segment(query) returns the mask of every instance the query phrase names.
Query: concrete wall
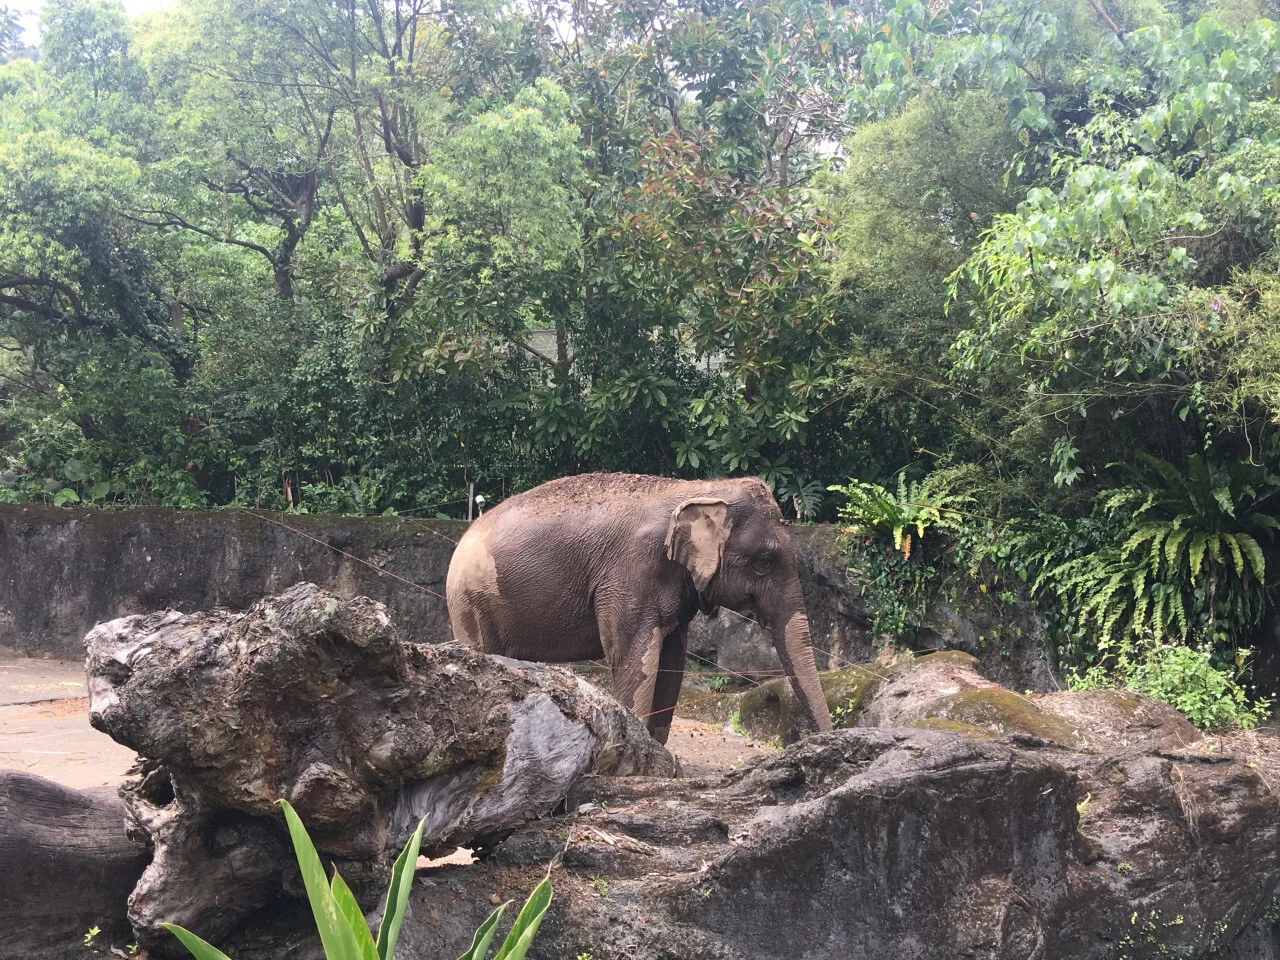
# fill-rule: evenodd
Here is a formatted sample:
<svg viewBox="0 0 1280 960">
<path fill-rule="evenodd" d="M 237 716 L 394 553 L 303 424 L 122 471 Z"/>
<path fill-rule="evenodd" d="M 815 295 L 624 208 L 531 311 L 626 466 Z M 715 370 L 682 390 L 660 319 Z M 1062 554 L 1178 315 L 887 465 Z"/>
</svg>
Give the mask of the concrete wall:
<svg viewBox="0 0 1280 960">
<path fill-rule="evenodd" d="M 262 597 L 308 579 L 341 596 L 366 595 L 382 601 L 409 635 L 434 641 L 450 637 L 443 585 L 453 547 L 466 525 L 461 522 L 373 517 L 305 516 L 282 518 L 292 530 L 242 511 L 206 512 L 147 509 L 120 511 L 0 505 L 0 643 L 30 655 L 82 658 L 82 637 L 95 623 L 128 614 L 168 608 L 191 611 L 220 607 L 242 609 Z M 315 540 L 386 569 L 411 583 L 385 576 Z"/>
<path fill-rule="evenodd" d="M 95 623 L 123 615 L 169 608 L 190 611 L 220 607 L 239 609 L 306 579 L 344 597 L 366 595 L 382 601 L 410 637 L 436 642 L 451 636 L 443 594 L 449 558 L 466 523 L 402 518 L 269 515 L 274 523 L 244 511 L 199 512 L 152 509 L 113 511 L 33 505 L 0 505 L 0 643 L 30 655 L 81 658 L 83 636 Z M 820 669 L 871 656 L 856 591 L 842 583 L 843 560 L 833 527 L 793 527 Z M 729 671 L 771 671 L 781 669 L 767 636 L 757 626 L 726 610 L 713 619 L 699 616 L 691 628 L 692 651 Z M 367 560 L 403 579 L 383 575 L 352 558 Z"/>
</svg>

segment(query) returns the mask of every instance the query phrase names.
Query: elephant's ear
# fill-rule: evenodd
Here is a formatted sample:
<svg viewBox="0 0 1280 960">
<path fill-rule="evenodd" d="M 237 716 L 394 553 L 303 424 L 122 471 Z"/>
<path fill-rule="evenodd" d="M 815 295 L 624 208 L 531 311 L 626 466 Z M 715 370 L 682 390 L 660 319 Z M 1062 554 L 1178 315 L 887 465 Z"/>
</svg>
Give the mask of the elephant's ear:
<svg viewBox="0 0 1280 960">
<path fill-rule="evenodd" d="M 731 528 L 727 502 L 716 498 L 698 498 L 685 501 L 673 511 L 666 539 L 667 557 L 685 566 L 689 571 L 699 592 L 704 591 L 718 571 Z"/>
</svg>

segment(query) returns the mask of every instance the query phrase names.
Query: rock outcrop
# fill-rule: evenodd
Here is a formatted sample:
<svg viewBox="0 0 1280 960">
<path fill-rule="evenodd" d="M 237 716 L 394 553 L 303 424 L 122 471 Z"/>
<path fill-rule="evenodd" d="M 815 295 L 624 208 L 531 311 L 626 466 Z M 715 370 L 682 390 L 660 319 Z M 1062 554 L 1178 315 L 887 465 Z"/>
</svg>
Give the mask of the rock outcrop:
<svg viewBox="0 0 1280 960">
<path fill-rule="evenodd" d="M 428 848 L 475 842 L 487 856 L 477 864 L 420 871 L 397 955 L 402 960 L 457 956 L 494 902 L 522 898 L 551 866 L 556 895 L 530 958 L 614 960 L 878 960 L 884 956 L 926 960 L 1135 960 L 1160 957 L 1268 960 L 1264 918 L 1280 878 L 1280 804 L 1252 755 L 1238 758 L 1202 736 L 1172 709 L 1137 695 L 1107 692 L 1024 695 L 987 681 L 971 656 L 953 652 L 828 675 L 824 686 L 848 727 L 804 741 L 718 778 L 672 780 L 673 762 L 617 705 L 566 672 L 401 641 L 374 602 L 340 602 L 305 584 L 240 616 L 164 614 L 103 625 L 89 637 L 94 721 L 148 757 L 143 776 L 125 791 L 132 830 L 156 853 L 130 900 L 130 918 L 146 941 L 163 918 L 202 929 L 241 960 L 309 960 L 319 956 L 304 903 L 278 892 L 298 892 L 274 800 L 286 796 L 299 808 L 326 858 L 373 890 L 416 816 L 428 815 Z M 785 683 L 773 698 L 761 687 L 759 721 L 786 722 Z M 59 960 L 72 952 L 12 950 L 9 956 Z"/>
<path fill-rule="evenodd" d="M 260 602 L 244 614 L 160 614 L 125 618 L 98 626 L 87 637 L 91 723 L 145 758 L 140 775 L 122 789 L 133 833 L 154 855 L 129 899 L 129 918 L 144 945 L 169 944 L 160 922 L 176 922 L 211 940 L 223 937 L 242 919 L 286 889 L 296 888 L 290 847 L 280 828 L 277 800 L 288 799 L 307 824 L 316 845 L 372 905 L 392 862 L 418 821 L 426 817 L 423 853 L 491 845 L 527 820 L 551 812 L 584 773 L 675 775 L 676 762 L 623 707 L 565 669 L 487 657 L 456 645 L 415 645 L 403 641 L 381 605 L 366 599 L 343 601 L 303 583 L 278 597 Z"/>
<path fill-rule="evenodd" d="M 887 956 L 926 960 L 1109 960 L 1169 957 L 1260 960 L 1265 954 L 1237 952 L 1263 935 L 1253 920 L 1265 912 L 1280 874 L 1277 799 L 1247 763 L 1194 750 L 1176 751 L 1136 739 L 1129 746 L 1096 754 L 1016 745 L 1005 737 L 974 737 L 939 730 L 854 728 L 810 737 L 796 746 L 717 781 L 591 778 L 573 793 L 574 814 L 522 827 L 481 864 L 419 874 L 402 948 L 411 960 L 460 954 L 495 897 L 520 898 L 554 861 L 555 899 L 531 956 L 543 960 L 589 955 L 595 960 L 878 960 Z M 282 955 L 276 926 L 260 923 L 240 944 L 245 960 L 276 960 Z"/>
</svg>

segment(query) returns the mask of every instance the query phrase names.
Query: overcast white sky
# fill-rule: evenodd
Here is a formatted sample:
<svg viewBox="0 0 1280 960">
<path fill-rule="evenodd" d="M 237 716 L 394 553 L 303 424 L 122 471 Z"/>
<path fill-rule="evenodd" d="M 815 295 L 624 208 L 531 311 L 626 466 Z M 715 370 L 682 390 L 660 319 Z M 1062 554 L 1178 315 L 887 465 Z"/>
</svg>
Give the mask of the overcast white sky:
<svg viewBox="0 0 1280 960">
<path fill-rule="evenodd" d="M 9 5 L 11 9 L 16 8 L 22 12 L 22 20 L 24 28 L 28 31 L 27 41 L 32 43 L 36 38 L 38 22 L 42 3 L 38 0 L 10 0 Z M 166 8 L 172 6 L 176 0 L 123 0 L 123 4 L 129 16 L 137 16 L 152 11 Z"/>
</svg>

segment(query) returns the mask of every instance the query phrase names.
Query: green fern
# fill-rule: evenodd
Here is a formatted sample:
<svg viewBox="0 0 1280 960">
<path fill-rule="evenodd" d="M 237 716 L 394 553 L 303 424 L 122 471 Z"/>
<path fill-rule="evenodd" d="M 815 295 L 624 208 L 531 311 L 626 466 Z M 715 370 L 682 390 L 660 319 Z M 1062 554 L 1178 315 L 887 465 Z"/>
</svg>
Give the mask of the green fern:
<svg viewBox="0 0 1280 960">
<path fill-rule="evenodd" d="M 852 479 L 845 485 L 833 485 L 827 490 L 843 494 L 848 501 L 839 511 L 840 520 L 848 526 L 847 532 L 867 535 L 884 534 L 891 536 L 894 549 L 902 553 L 904 559 L 910 559 L 913 547 L 911 530 L 918 542 L 930 527 L 946 528 L 959 526 L 963 515 L 958 508 L 972 501 L 971 497 L 936 488 L 929 480 L 908 483 L 903 472 L 897 475 L 896 494 L 878 484 Z"/>
<path fill-rule="evenodd" d="M 1261 622 L 1265 609 L 1266 556 L 1256 534 L 1268 539 L 1280 524 L 1267 509 L 1278 481 L 1247 463 L 1228 468 L 1211 465 L 1199 457 L 1190 457 L 1185 474 L 1164 461 L 1143 454 L 1139 467 L 1124 468 L 1148 485 L 1106 490 L 1096 498 L 1093 530 L 1120 529 L 1119 537 L 1065 557 L 1055 548 L 1027 551 L 1033 571 L 1032 593 L 1043 598 L 1056 597 L 1080 635 L 1089 635 L 1102 653 L 1124 635 L 1184 641 L 1195 632 L 1215 642 L 1237 641 Z M 1070 535 L 1065 529 L 1057 534 L 1069 543 Z"/>
</svg>

